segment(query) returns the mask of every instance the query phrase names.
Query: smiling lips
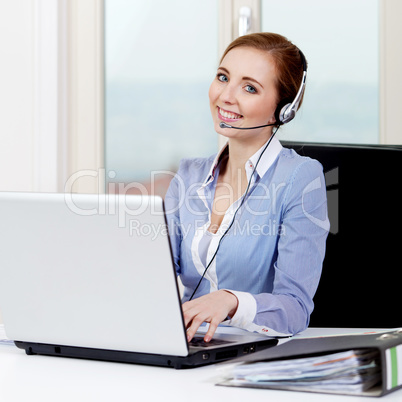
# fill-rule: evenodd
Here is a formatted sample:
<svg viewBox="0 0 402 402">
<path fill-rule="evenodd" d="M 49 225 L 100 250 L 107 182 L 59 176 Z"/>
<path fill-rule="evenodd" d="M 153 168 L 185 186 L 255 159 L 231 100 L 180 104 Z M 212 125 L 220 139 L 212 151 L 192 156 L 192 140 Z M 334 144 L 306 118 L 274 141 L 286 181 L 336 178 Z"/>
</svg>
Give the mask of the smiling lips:
<svg viewBox="0 0 402 402">
<path fill-rule="evenodd" d="M 234 112 L 227 111 L 218 107 L 218 115 L 221 120 L 226 121 L 235 121 L 243 117 L 242 115 L 234 113 Z"/>
</svg>

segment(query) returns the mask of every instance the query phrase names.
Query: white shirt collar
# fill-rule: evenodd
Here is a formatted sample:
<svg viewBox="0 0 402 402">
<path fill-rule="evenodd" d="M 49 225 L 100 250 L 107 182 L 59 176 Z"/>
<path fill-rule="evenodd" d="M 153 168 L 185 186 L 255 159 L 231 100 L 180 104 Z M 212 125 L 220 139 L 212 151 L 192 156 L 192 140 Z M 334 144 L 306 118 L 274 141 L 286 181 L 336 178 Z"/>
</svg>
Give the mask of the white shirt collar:
<svg viewBox="0 0 402 402">
<path fill-rule="evenodd" d="M 215 176 L 215 173 L 220 162 L 224 155 L 225 154 L 227 153 L 228 149 L 228 143 L 226 143 L 220 150 L 214 159 L 213 163 L 212 163 L 209 171 L 201 187 L 204 187 L 214 180 Z"/>
<path fill-rule="evenodd" d="M 264 175 L 276 159 L 279 154 L 283 148 L 279 140 L 274 136 L 271 141 L 267 149 L 262 156 L 257 166 L 256 171 L 260 178 L 264 176 Z M 228 143 L 226 143 L 221 149 L 216 156 L 204 181 L 202 187 L 206 186 L 213 181 L 215 177 L 215 173 L 220 162 L 222 158 L 227 151 L 228 147 Z M 249 158 L 245 165 L 245 168 L 248 181 L 252 173 L 260 155 L 269 140 L 256 152 L 256 153 Z"/>
<path fill-rule="evenodd" d="M 256 169 L 256 173 L 262 178 L 274 162 L 281 151 L 283 147 L 280 142 L 276 136 L 274 136 L 271 141 L 271 142 L 259 161 Z M 269 139 L 256 153 L 249 158 L 245 165 L 245 168 L 248 181 L 252 173 L 256 164 L 262 152 L 266 145 Z"/>
</svg>

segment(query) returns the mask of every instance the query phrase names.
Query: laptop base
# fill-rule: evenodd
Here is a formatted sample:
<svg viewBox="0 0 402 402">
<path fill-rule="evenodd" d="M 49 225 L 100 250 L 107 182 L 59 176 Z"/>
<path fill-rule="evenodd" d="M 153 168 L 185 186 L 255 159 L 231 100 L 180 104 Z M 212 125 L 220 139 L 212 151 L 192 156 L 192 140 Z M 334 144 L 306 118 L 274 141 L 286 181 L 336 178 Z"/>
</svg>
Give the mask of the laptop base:
<svg viewBox="0 0 402 402">
<path fill-rule="evenodd" d="M 17 347 L 24 350 L 27 355 L 42 355 L 85 359 L 124 363 L 141 364 L 168 367 L 179 369 L 192 368 L 221 362 L 259 351 L 277 345 L 278 339 L 267 339 L 266 341 L 221 347 L 215 350 L 213 349 L 204 350 L 200 348 L 184 357 L 141 353 L 78 347 L 37 343 L 17 341 L 14 342 Z"/>
</svg>

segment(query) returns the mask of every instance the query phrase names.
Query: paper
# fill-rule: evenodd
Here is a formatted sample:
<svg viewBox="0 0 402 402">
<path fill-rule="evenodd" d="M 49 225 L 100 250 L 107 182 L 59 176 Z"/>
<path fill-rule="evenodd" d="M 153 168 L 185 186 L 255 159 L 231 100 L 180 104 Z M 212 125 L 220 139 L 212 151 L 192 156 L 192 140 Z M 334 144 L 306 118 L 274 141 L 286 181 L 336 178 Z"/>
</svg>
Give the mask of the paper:
<svg viewBox="0 0 402 402">
<path fill-rule="evenodd" d="M 229 376 L 221 385 L 251 386 L 261 388 L 272 388 L 315 391 L 325 391 L 332 392 L 340 390 L 345 393 L 357 394 L 369 389 L 381 381 L 381 372 L 378 362 L 378 351 L 365 349 L 366 350 L 354 350 L 312 357 L 272 361 L 265 361 L 241 364 L 233 367 Z"/>
<path fill-rule="evenodd" d="M 7 339 L 0 339 L 0 346 L 15 346 L 14 341 Z"/>
<path fill-rule="evenodd" d="M 383 329 L 374 329 L 352 328 L 321 328 L 309 327 L 304 331 L 296 335 L 292 338 L 297 339 L 320 338 L 326 337 L 345 336 L 354 336 L 378 334 L 397 331 L 401 328 L 389 329 L 391 328 Z"/>
<path fill-rule="evenodd" d="M 4 325 L 0 325 L 0 346 L 15 346 L 14 343 L 14 341 L 8 339 L 5 332 L 4 327 Z"/>
</svg>

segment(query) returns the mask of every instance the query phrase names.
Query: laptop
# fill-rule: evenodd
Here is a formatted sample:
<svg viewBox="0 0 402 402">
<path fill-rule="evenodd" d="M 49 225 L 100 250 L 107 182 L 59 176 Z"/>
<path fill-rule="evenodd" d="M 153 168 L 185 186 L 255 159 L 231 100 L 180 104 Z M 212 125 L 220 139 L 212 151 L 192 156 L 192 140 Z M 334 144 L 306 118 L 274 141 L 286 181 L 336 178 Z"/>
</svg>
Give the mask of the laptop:
<svg viewBox="0 0 402 402">
<path fill-rule="evenodd" d="M 188 344 L 182 313 L 179 287 L 173 262 L 162 198 L 157 196 L 80 194 L 19 193 L 0 192 L 0 245 L 0 307 L 7 337 L 29 355 L 37 354 L 183 368 L 200 366 L 239 357 L 277 344 L 277 339 L 238 330 L 231 333 L 230 329 L 218 331 L 208 345 L 202 340 L 203 334 L 197 334 L 192 343 Z"/>
</svg>

